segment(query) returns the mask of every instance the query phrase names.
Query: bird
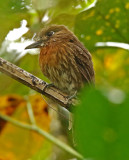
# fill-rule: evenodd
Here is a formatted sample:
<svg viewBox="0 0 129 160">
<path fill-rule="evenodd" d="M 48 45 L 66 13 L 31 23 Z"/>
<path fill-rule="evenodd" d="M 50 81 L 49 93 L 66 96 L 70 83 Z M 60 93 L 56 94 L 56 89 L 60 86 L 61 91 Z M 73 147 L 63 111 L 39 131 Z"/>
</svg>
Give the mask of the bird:
<svg viewBox="0 0 129 160">
<path fill-rule="evenodd" d="M 34 38 L 35 42 L 26 47 L 25 49 L 29 49 L 38 48 L 40 49 L 39 62 L 40 67 L 42 72 L 51 82 L 55 87 L 59 89 L 64 93 L 71 97 L 76 93 L 80 91 L 80 90 L 85 84 L 89 85 L 95 83 L 95 73 L 92 60 L 92 57 L 90 53 L 86 47 L 81 43 L 75 34 L 66 27 L 67 26 L 61 25 L 52 25 L 50 26 L 44 27 Z"/>
</svg>

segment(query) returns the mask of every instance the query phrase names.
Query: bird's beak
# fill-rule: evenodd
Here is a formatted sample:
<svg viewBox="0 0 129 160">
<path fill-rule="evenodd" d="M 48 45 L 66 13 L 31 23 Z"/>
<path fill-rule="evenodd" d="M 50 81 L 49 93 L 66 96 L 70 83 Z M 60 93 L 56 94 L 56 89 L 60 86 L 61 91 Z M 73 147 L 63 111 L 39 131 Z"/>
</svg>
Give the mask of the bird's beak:
<svg viewBox="0 0 129 160">
<path fill-rule="evenodd" d="M 29 45 L 24 49 L 26 49 L 39 48 L 42 46 L 43 46 L 43 41 L 41 40 L 36 42 L 35 42 Z"/>
</svg>

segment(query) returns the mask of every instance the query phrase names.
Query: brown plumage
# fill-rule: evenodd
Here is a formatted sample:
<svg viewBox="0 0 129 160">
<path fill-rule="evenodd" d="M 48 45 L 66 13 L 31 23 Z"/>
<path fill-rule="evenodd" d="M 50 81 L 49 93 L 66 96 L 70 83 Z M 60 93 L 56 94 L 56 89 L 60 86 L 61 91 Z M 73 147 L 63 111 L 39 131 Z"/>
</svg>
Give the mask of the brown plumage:
<svg viewBox="0 0 129 160">
<path fill-rule="evenodd" d="M 53 25 L 51 26 L 43 29 L 37 35 L 35 39 L 36 42 L 25 48 L 27 49 L 36 48 L 40 48 L 39 64 L 43 73 L 54 85 L 65 93 L 71 96 L 72 95 L 81 88 L 84 84 L 84 83 L 91 84 L 89 83 L 94 83 L 94 72 L 92 60 L 91 55 L 89 52 L 73 33 L 66 28 L 65 26 L 61 25 Z"/>
</svg>

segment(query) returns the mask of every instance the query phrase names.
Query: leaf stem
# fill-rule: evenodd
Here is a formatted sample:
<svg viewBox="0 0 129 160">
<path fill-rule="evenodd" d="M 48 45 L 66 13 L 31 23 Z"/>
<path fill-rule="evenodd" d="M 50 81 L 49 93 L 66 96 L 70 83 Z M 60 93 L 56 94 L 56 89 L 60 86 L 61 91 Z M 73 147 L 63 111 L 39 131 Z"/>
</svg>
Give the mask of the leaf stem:
<svg viewBox="0 0 129 160">
<path fill-rule="evenodd" d="M 30 104 L 29 100 L 27 96 L 25 98 L 27 102 L 27 109 L 29 117 L 31 124 L 36 125 L 36 123 L 33 111 L 31 103 Z"/>
<path fill-rule="evenodd" d="M 22 122 L 20 122 L 12 118 L 11 118 L 8 116 L 0 114 L 0 118 L 4 119 L 4 120 L 9 122 L 19 127 L 21 127 L 25 129 L 32 130 L 40 134 L 50 141 L 51 142 L 53 143 L 62 149 L 74 156 L 79 159 L 83 160 L 84 158 L 83 156 L 71 147 L 59 140 L 55 137 L 45 131 L 39 127 L 35 124 L 30 125 Z"/>
</svg>

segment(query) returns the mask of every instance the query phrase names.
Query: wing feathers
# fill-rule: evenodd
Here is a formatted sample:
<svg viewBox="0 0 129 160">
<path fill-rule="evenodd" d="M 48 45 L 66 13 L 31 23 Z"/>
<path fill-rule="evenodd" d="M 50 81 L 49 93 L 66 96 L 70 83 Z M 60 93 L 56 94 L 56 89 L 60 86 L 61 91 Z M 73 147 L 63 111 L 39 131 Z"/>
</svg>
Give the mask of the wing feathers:
<svg viewBox="0 0 129 160">
<path fill-rule="evenodd" d="M 91 82 L 94 83 L 94 73 L 93 64 L 92 60 L 91 55 L 88 50 L 84 48 L 84 46 L 80 43 L 81 44 L 77 43 L 76 48 L 75 60 L 79 70 L 81 72 L 82 76 L 84 82 L 91 83 Z"/>
</svg>

